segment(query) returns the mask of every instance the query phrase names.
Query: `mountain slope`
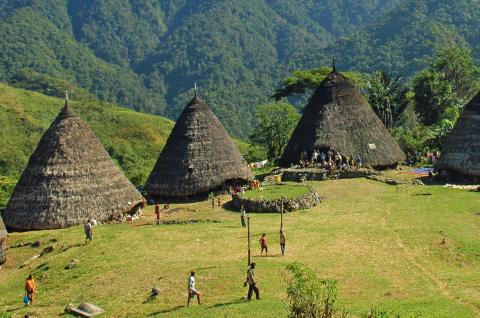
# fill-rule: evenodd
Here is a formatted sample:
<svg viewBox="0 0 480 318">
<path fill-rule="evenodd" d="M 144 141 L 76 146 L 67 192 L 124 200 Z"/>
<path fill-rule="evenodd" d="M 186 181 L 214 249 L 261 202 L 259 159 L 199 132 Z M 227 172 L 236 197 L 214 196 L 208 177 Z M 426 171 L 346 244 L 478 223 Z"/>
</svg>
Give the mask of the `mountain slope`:
<svg viewBox="0 0 480 318">
<path fill-rule="evenodd" d="M 5 0 L 0 3 L 0 80 L 11 82 L 29 70 L 64 80 L 87 90 L 98 98 L 142 111 L 164 115 L 174 120 L 192 95 L 192 87 L 196 81 L 202 93 L 230 133 L 244 137 L 248 136 L 255 123 L 254 108 L 257 104 L 267 101 L 280 81 L 294 69 L 303 69 L 329 65 L 332 55 L 336 54 L 340 70 L 353 69 L 366 72 L 381 69 L 408 76 L 422 68 L 436 45 L 445 37 L 455 37 L 475 47 L 480 43 L 480 2 L 472 0 L 301 0 L 252 0 L 232 1 L 210 0 L 108 0 L 104 1 L 84 0 Z"/>
</svg>

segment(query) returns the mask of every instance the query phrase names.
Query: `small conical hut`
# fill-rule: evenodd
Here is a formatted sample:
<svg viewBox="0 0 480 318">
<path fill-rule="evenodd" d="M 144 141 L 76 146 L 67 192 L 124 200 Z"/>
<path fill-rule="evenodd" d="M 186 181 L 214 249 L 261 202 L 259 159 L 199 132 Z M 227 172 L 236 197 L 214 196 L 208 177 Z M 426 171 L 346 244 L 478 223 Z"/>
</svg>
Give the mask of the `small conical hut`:
<svg viewBox="0 0 480 318">
<path fill-rule="evenodd" d="M 36 150 L 30 158 L 28 164 L 19 180 L 3 214 L 4 221 L 8 229 L 19 230 L 38 230 L 62 228 L 86 222 L 90 218 L 103 221 L 117 216 L 132 209 L 137 204 L 143 202 L 143 197 L 128 180 L 109 155 L 92 131 L 79 116 L 74 113 L 66 101 L 65 106 L 38 143 Z"/>
<path fill-rule="evenodd" d="M 345 156 L 360 155 L 363 163 L 378 169 L 393 167 L 405 160 L 405 156 L 395 140 L 359 91 L 352 82 L 334 68 L 332 72 L 327 76 L 313 94 L 304 110 L 303 114 L 287 145 L 280 161 L 281 165 L 285 167 L 298 163 L 304 151 L 310 157 L 314 149 L 322 151 L 332 149 Z"/>
<path fill-rule="evenodd" d="M 442 149 L 442 153 L 436 165 L 437 170 L 446 169 L 451 177 L 455 178 L 472 177 L 480 177 L 480 92 L 466 105 L 462 113 L 455 126 L 446 140 Z"/>
<path fill-rule="evenodd" d="M 249 181 L 253 179 L 252 173 L 225 129 L 218 119 L 203 100 L 195 96 L 187 105 L 179 117 L 155 166 L 147 181 L 145 188 L 150 198 L 157 199 L 171 199 L 175 200 L 190 199 L 195 196 L 204 194 L 232 183 Z"/>
<path fill-rule="evenodd" d="M 0 264 L 1 264 L 5 263 L 6 259 L 6 246 L 7 232 L 3 221 L 1 215 L 0 218 Z"/>
</svg>

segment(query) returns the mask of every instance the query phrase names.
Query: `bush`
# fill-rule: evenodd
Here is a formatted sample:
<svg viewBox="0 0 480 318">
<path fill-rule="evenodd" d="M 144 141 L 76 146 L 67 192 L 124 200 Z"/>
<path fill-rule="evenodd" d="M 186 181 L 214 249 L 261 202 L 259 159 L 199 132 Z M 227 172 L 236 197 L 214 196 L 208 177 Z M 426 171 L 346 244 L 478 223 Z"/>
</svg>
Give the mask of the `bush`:
<svg viewBox="0 0 480 318">
<path fill-rule="evenodd" d="M 337 296 L 336 281 L 332 279 L 319 279 L 313 271 L 298 263 L 294 263 L 287 266 L 287 270 L 293 275 L 288 283 L 286 304 L 289 312 L 288 318 L 324 318 L 347 317 L 347 313 L 343 309 L 340 313 L 336 311 L 335 304 Z"/>
</svg>

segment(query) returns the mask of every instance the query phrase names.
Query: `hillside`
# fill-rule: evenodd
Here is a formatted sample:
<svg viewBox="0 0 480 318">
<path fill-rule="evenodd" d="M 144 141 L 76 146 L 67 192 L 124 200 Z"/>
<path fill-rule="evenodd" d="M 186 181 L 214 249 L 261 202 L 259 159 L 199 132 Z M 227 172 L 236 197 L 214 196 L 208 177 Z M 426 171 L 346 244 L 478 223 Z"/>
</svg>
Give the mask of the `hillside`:
<svg viewBox="0 0 480 318">
<path fill-rule="evenodd" d="M 397 187 L 363 179 L 310 182 L 322 197 L 322 204 L 312 209 L 288 213 L 284 217 L 287 240 L 285 257 L 281 257 L 278 242 L 279 215 L 268 213 L 251 214 L 252 256 L 257 265 L 256 273 L 261 301 L 242 302 L 246 290 L 243 285 L 247 268 L 247 232 L 241 227 L 238 213 L 217 206 L 213 211 L 207 201 L 190 204 L 171 204 L 172 211 L 161 216 L 165 220 L 184 220 L 187 224 L 154 225 L 153 206 L 145 209 L 146 219 L 130 223 L 94 227 L 94 241 L 85 246 L 82 226 L 60 230 L 40 231 L 9 234 L 8 262 L 0 269 L 0 316 L 7 311 L 15 318 L 28 313 L 34 317 L 55 317 L 61 315 L 67 303 L 92 302 L 104 308 L 107 312 L 97 317 L 250 317 L 275 318 L 287 316 L 285 302 L 288 274 L 285 268 L 288 263 L 300 262 L 310 267 L 322 278 L 332 278 L 338 281 L 337 307 L 348 309 L 351 318 L 366 318 L 372 307 L 387 313 L 375 317 L 473 318 L 480 316 L 480 267 L 479 216 L 474 213 L 478 208 L 478 193 L 434 186 Z M 29 307 L 22 306 L 23 282 L 30 272 L 35 276 L 38 288 L 35 305 Z M 186 282 L 191 269 L 196 271 L 196 286 L 202 294 L 202 306 L 195 303 L 187 308 Z M 269 257 L 260 257 L 259 236 L 266 232 L 269 239 Z M 157 300 L 146 302 L 152 287 L 160 288 L 160 295 Z M 52 245 L 53 251 L 31 261 L 26 261 Z M 24 245 L 38 240 L 42 243 L 37 247 Z M 68 268 L 73 259 L 76 267 Z M 205 219 L 218 221 L 203 223 Z M 192 218 L 199 222 L 188 223 Z"/>
<path fill-rule="evenodd" d="M 339 68 L 344 71 L 350 69 L 366 72 L 381 69 L 407 76 L 424 67 L 435 46 L 440 45 L 445 38 L 455 38 L 475 48 L 480 44 L 480 3 L 472 0 L 343 0 L 339 1 L 321 0 L 256 0 L 234 1 L 208 0 L 115 0 L 105 1 L 83 0 L 40 1 L 22 0 L 0 1 L 0 80 L 11 82 L 28 82 L 23 87 L 37 89 L 32 72 L 69 82 L 86 90 L 101 99 L 146 112 L 159 114 L 175 120 L 190 95 L 195 82 L 229 132 L 244 138 L 248 136 L 255 124 L 254 107 L 268 100 L 280 82 L 295 69 L 304 69 L 330 65 L 331 55 L 336 54 Z"/>
<path fill-rule="evenodd" d="M 162 117 L 137 112 L 93 99 L 84 99 L 80 101 L 70 101 L 71 106 L 86 122 L 100 140 L 111 156 L 121 167 L 129 179 L 136 185 L 143 185 L 152 169 L 175 123 L 170 120 Z M 64 105 L 64 99 L 55 98 L 26 90 L 13 88 L 0 83 L 0 149 L 0 207 L 4 205 L 9 194 L 13 189 L 13 185 L 19 177 L 42 135 Z M 247 142 L 235 139 L 236 144 L 243 155 L 249 160 L 253 160 L 264 155 L 256 149 L 252 149 Z"/>
</svg>

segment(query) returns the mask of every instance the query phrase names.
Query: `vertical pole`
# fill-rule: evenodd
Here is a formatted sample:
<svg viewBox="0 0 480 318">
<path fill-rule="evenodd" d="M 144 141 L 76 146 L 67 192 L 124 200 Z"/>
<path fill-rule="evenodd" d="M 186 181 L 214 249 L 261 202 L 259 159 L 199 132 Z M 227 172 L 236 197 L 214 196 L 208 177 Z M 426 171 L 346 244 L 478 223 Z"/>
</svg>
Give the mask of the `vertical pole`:
<svg viewBox="0 0 480 318">
<path fill-rule="evenodd" d="M 247 226 L 248 244 L 248 266 L 250 266 L 251 262 L 251 247 L 250 230 L 250 218 L 248 215 L 247 220 Z"/>
<path fill-rule="evenodd" d="M 284 206 L 283 195 L 281 198 L 281 218 L 280 229 L 284 228 L 283 227 L 283 220 Z"/>
</svg>

